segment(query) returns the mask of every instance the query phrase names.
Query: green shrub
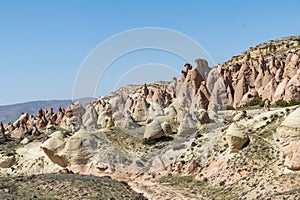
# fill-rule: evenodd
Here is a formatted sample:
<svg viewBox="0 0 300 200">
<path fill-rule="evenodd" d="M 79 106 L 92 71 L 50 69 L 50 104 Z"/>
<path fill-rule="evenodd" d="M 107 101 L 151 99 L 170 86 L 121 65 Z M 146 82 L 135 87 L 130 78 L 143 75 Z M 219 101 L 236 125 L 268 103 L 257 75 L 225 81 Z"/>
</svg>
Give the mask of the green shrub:
<svg viewBox="0 0 300 200">
<path fill-rule="evenodd" d="M 259 103 L 259 105 L 260 107 L 264 107 L 265 103 L 267 100 L 267 99 L 264 100 Z"/>
<path fill-rule="evenodd" d="M 260 98 L 257 97 L 255 98 L 248 103 L 248 106 L 255 106 L 259 105 L 261 107 L 265 106 L 264 105 L 264 101 Z"/>
<path fill-rule="evenodd" d="M 300 101 L 296 99 L 293 99 L 288 102 L 288 106 L 291 106 L 300 105 Z"/>
<path fill-rule="evenodd" d="M 284 107 L 288 106 L 288 102 L 282 99 L 278 100 L 275 102 L 276 107 L 277 106 Z"/>
<path fill-rule="evenodd" d="M 229 105 L 227 105 L 226 108 L 226 110 L 235 110 L 235 108 L 233 106 Z"/>
</svg>

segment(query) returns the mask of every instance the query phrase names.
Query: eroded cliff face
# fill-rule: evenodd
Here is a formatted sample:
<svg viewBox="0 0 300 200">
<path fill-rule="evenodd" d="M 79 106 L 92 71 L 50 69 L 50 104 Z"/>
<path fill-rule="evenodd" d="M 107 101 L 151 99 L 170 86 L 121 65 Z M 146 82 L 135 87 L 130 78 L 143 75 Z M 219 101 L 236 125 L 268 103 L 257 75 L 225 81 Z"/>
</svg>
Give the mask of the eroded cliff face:
<svg viewBox="0 0 300 200">
<path fill-rule="evenodd" d="M 218 71 L 223 80 L 228 92 L 227 94 L 229 99 L 232 99 L 227 104 L 237 107 L 245 106 L 249 101 L 257 97 L 259 98 L 266 99 L 274 103 L 278 100 L 290 101 L 294 99 L 300 100 L 300 81 L 299 77 L 300 73 L 299 69 L 300 65 L 299 54 L 300 56 L 300 39 L 299 35 L 294 37 L 287 37 L 276 40 L 272 40 L 268 42 L 258 45 L 239 55 L 226 62 L 219 64 Z"/>
</svg>

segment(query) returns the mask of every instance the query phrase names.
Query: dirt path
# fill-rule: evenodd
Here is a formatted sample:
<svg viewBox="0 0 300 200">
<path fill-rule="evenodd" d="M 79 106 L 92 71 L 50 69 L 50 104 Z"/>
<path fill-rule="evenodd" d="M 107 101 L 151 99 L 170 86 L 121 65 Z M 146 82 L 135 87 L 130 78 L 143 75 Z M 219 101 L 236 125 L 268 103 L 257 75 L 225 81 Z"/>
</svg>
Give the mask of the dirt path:
<svg viewBox="0 0 300 200">
<path fill-rule="evenodd" d="M 195 199 L 197 198 L 188 197 L 184 196 L 185 190 L 185 188 L 182 188 L 182 190 L 179 190 L 169 186 L 161 184 L 151 181 L 143 181 L 135 180 L 137 181 L 130 182 L 128 183 L 134 191 L 138 192 L 139 193 L 143 193 L 143 194 L 147 199 L 152 200 L 190 200 Z"/>
</svg>

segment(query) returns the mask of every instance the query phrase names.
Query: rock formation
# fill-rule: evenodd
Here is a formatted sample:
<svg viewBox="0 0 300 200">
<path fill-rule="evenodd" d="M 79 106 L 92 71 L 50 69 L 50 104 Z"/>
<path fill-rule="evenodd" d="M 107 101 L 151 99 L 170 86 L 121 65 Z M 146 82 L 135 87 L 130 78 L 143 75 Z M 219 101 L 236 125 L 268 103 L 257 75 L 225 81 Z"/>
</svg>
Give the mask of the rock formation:
<svg viewBox="0 0 300 200">
<path fill-rule="evenodd" d="M 300 86 L 299 83 L 299 74 L 300 62 L 299 58 L 300 50 L 300 39 L 299 35 L 294 37 L 287 37 L 265 43 L 252 48 L 240 55 L 234 57 L 229 61 L 219 64 L 218 68 L 218 72 L 220 75 L 219 79 L 221 79 L 225 86 L 230 88 L 227 94 L 228 99 L 233 99 L 233 102 L 229 101 L 228 100 L 227 105 L 232 105 L 236 107 L 244 106 L 248 102 L 254 97 L 259 97 L 263 99 L 267 99 L 274 104 L 278 100 L 290 101 L 294 99 L 300 100 L 299 95 Z M 215 72 L 211 71 L 214 75 L 208 75 L 209 79 L 216 78 Z M 209 83 L 208 88 L 216 87 Z"/>
<path fill-rule="evenodd" d="M 288 169 L 293 170 L 300 170 L 300 107 L 293 112 L 282 122 L 281 126 L 277 128 L 277 135 L 278 133 L 280 139 L 280 143 L 282 146 L 284 150 L 285 156 L 285 160 L 284 164 Z"/>
<path fill-rule="evenodd" d="M 0 123 L 0 141 L 1 145 L 0 164 L 0 172 L 15 175 L 26 173 L 70 172 L 98 175 L 108 174 L 133 179 L 138 178 L 147 181 L 166 175 L 174 180 L 183 175 L 188 179 L 195 175 L 200 181 L 192 187 L 199 185 L 210 189 L 202 192 L 203 196 L 213 188 L 221 191 L 225 190 L 238 196 L 245 195 L 252 198 L 259 198 L 259 189 L 270 181 L 278 182 L 273 177 L 284 180 L 283 174 L 288 172 L 293 174 L 300 170 L 300 142 L 299 130 L 300 108 L 296 106 L 285 108 L 275 108 L 270 106 L 279 100 L 290 101 L 300 100 L 300 37 L 287 37 L 256 46 L 226 62 L 210 69 L 206 60 L 197 59 L 194 67 L 190 64 L 185 64 L 179 78 L 175 78 L 170 82 L 157 82 L 141 85 L 129 85 L 84 105 L 75 101 L 65 110 L 60 108 L 56 114 L 53 109 L 39 110 L 35 116 L 23 112 L 15 122 L 4 124 Z M 266 100 L 263 108 L 246 110 L 250 102 L 257 99 Z M 226 106 L 243 107 L 236 111 L 225 110 Z M 267 188 L 268 192 L 275 191 L 275 188 Z M 225 196 L 233 199 L 237 196 Z M 276 189 L 281 192 L 286 188 Z M 268 197 L 270 193 L 262 194 Z M 265 181 L 262 177 L 268 177 Z M 271 193 L 275 195 L 282 193 Z"/>
<path fill-rule="evenodd" d="M 151 121 L 149 124 L 146 125 L 144 134 L 144 138 L 147 139 L 157 139 L 165 135 L 163 128 L 161 126 L 160 122 L 156 120 Z"/>
<path fill-rule="evenodd" d="M 232 123 L 229 127 L 227 131 L 226 132 L 226 139 L 227 139 L 229 144 L 230 152 L 233 153 L 237 152 L 242 149 L 249 140 L 248 136 L 245 132 L 245 126 L 244 128 L 239 125 L 235 123 Z"/>
</svg>

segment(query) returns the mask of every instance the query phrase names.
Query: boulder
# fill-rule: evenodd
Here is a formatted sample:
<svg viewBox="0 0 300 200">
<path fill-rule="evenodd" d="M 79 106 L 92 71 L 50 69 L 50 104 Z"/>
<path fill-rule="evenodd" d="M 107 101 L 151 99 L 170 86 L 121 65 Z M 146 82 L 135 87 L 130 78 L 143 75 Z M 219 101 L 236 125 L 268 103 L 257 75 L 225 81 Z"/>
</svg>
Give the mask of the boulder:
<svg viewBox="0 0 300 200">
<path fill-rule="evenodd" d="M 193 118 L 192 120 L 192 116 L 190 114 L 186 114 L 186 115 L 183 119 L 178 129 L 178 133 L 176 133 L 180 136 L 184 137 L 189 136 L 194 133 L 196 132 L 197 128 L 197 123 Z"/>
<path fill-rule="evenodd" d="M 249 141 L 248 135 L 246 133 L 245 128 L 240 125 L 236 123 L 232 123 L 229 127 L 226 132 L 226 138 L 228 142 L 231 154 L 232 153 L 236 153 L 240 151 Z"/>
<path fill-rule="evenodd" d="M 67 159 L 63 157 L 60 153 L 63 149 L 65 146 L 65 138 L 64 134 L 60 131 L 57 131 L 52 134 L 51 133 L 50 139 L 46 140 L 41 146 L 41 147 L 44 152 L 52 162 L 59 165 L 59 166 L 64 167 L 68 166 L 69 163 Z"/>
<path fill-rule="evenodd" d="M 286 156 L 284 164 L 287 168 L 291 170 L 296 171 L 300 170 L 300 140 L 296 141 L 292 141 L 284 148 L 284 152 Z"/>
<path fill-rule="evenodd" d="M 300 108 L 299 106 L 296 110 L 289 114 L 281 124 L 281 125 L 279 128 L 280 131 L 283 127 L 283 129 L 287 131 L 285 131 L 279 132 L 280 136 L 283 137 L 296 136 L 300 136 L 299 134 L 300 128 Z"/>
<path fill-rule="evenodd" d="M 16 160 L 15 157 L 15 155 L 11 155 L 7 156 L 3 155 L 0 155 L 0 168 L 9 168 L 13 166 Z"/>
<path fill-rule="evenodd" d="M 146 124 L 144 135 L 145 140 L 146 139 L 151 139 L 149 140 L 156 139 L 157 139 L 165 135 L 164 131 L 163 130 L 159 121 L 158 120 L 154 120 L 152 121 L 148 124 Z"/>
</svg>

